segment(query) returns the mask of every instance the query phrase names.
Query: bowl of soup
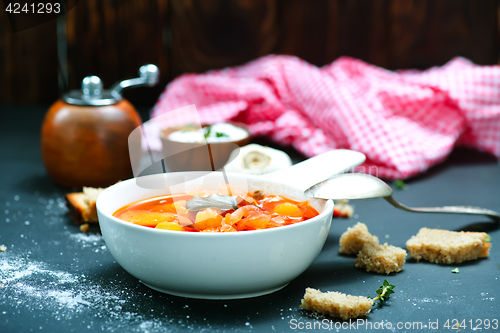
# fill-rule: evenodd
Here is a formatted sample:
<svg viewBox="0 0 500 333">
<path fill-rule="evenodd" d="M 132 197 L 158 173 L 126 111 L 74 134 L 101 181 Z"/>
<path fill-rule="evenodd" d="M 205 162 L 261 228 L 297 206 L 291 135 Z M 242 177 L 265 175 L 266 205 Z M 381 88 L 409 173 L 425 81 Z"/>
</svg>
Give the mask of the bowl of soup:
<svg viewBox="0 0 500 333">
<path fill-rule="evenodd" d="M 283 170 L 263 176 L 256 176 L 218 172 L 176 172 L 145 176 L 146 182 L 164 185 L 159 189 L 144 188 L 136 179 L 130 179 L 111 186 L 102 192 L 96 203 L 101 231 L 108 249 L 119 265 L 150 288 L 165 293 L 184 297 L 210 299 L 234 299 L 264 295 L 281 289 L 307 269 L 320 252 L 327 238 L 332 219 L 334 204 L 331 200 L 314 199 L 306 197 L 303 192 L 309 186 L 332 175 L 346 170 L 365 161 L 363 154 L 346 150 L 337 150 L 319 156 Z M 193 197 L 206 198 L 214 193 L 235 199 L 236 205 L 233 209 L 200 206 L 191 212 L 185 206 Z M 144 211 L 149 211 L 153 222 L 134 223 L 144 218 L 133 217 L 143 205 Z M 160 223 L 175 223 L 183 229 L 157 228 Z M 228 230 L 220 230 L 223 223 Z M 123 217 L 128 211 L 128 219 Z"/>
</svg>

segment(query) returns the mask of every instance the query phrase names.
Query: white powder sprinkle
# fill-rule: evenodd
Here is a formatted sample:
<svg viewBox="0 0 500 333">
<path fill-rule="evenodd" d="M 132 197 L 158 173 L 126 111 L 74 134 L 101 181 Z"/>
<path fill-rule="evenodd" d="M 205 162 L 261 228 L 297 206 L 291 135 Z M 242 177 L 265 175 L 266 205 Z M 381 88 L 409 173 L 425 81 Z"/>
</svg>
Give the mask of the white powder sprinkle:
<svg viewBox="0 0 500 333">
<path fill-rule="evenodd" d="M 0 293 L 0 304 L 5 304 L 7 299 L 16 301 L 18 306 L 24 307 L 31 311 L 46 310 L 57 320 L 67 319 L 81 313 L 85 313 L 102 318 L 102 314 L 106 313 L 106 326 L 98 327 L 110 332 L 121 332 L 125 329 L 128 331 L 145 333 L 150 332 L 168 332 L 172 329 L 169 323 L 165 323 L 158 319 L 149 319 L 139 313 L 123 311 L 124 305 L 131 306 L 130 301 L 131 293 L 126 289 L 107 287 L 100 284 L 91 283 L 71 273 L 52 269 L 42 262 L 32 261 L 25 258 L 13 256 L 6 256 L 0 263 L 0 285 L 2 285 L 2 293 Z M 2 314 L 8 314 L 5 310 Z"/>
<path fill-rule="evenodd" d="M 6 202 L 3 215 L 6 222 L 22 224 L 22 233 L 14 235 L 24 243 L 36 247 L 30 248 L 9 244 L 7 252 L 0 252 L 0 308 L 6 308 L 0 315 L 2 320 L 11 319 L 15 312 L 46 320 L 66 321 L 79 319 L 81 328 L 86 328 L 90 331 L 156 333 L 170 332 L 177 329 L 181 329 L 199 332 L 206 332 L 214 329 L 206 318 L 199 320 L 191 314 L 177 312 L 184 311 L 183 304 L 176 308 L 173 300 L 168 299 L 166 307 L 157 306 L 153 309 L 149 307 L 148 302 L 138 304 L 138 296 L 147 301 L 144 289 L 138 281 L 121 280 L 122 273 L 107 275 L 108 267 L 95 258 L 103 253 L 109 255 L 105 242 L 100 234 L 74 232 L 76 228 L 71 226 L 63 198 L 44 198 L 38 197 L 35 209 L 41 209 L 34 221 L 31 207 L 21 212 L 15 207 L 10 208 L 11 202 Z M 43 241 L 30 228 L 41 225 L 54 231 L 54 237 Z M 41 245 L 49 247 L 54 260 L 44 261 L 37 256 L 43 254 L 40 250 Z M 62 266 L 61 256 L 74 256 L 67 266 Z M 90 264 L 91 270 L 82 272 L 83 261 Z M 46 325 L 42 326 L 32 326 L 33 331 L 47 329 Z M 241 325 L 241 330 L 246 331 L 251 330 L 252 326 Z M 152 298 L 156 292 L 151 291 L 148 298 Z M 17 201 L 15 196 L 12 205 L 17 205 Z M 115 261 L 115 270 L 119 268 Z M 181 315 L 183 319 L 177 323 Z M 189 305 L 184 309 L 189 311 Z"/>
<path fill-rule="evenodd" d="M 77 294 L 75 296 L 72 292 L 68 291 L 49 290 L 47 293 L 47 296 L 53 298 L 62 306 L 72 309 L 78 306 L 82 305 L 86 306 L 90 306 L 92 304 L 88 301 L 84 300 L 85 295 L 83 295 L 81 291 Z"/>
<path fill-rule="evenodd" d="M 75 241 L 79 244 L 79 247 L 84 248 L 93 247 L 95 252 L 99 252 L 99 249 L 105 250 L 106 248 L 104 241 L 101 235 L 99 234 L 76 233 L 72 233 L 66 230 L 65 236 Z"/>
</svg>

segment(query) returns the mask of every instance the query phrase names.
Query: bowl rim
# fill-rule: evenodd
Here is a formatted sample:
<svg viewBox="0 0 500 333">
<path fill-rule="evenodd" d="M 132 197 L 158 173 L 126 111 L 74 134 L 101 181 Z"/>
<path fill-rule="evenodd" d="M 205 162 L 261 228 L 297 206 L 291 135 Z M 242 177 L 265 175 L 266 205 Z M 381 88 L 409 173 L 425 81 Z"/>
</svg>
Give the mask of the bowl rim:
<svg viewBox="0 0 500 333">
<path fill-rule="evenodd" d="M 131 223 L 118 218 L 112 215 L 116 210 L 111 214 L 104 212 L 101 208 L 102 203 L 109 194 L 105 193 L 108 189 L 110 189 L 122 186 L 128 186 L 131 182 L 135 182 L 136 178 L 132 178 L 125 181 L 117 183 L 105 189 L 97 198 L 96 205 L 97 212 L 104 215 L 115 223 L 119 223 L 125 227 L 152 233 L 162 233 L 166 235 L 177 235 L 180 237 L 218 237 L 247 237 L 252 235 L 265 233 L 267 234 L 279 232 L 285 232 L 280 230 L 291 230 L 291 228 L 300 228 L 309 224 L 313 223 L 329 214 L 333 216 L 334 204 L 333 200 L 329 199 L 313 199 L 324 202 L 324 208 L 318 215 L 305 221 L 279 227 L 266 229 L 231 232 L 195 232 L 177 231 L 152 228 Z M 256 178 L 259 180 L 280 184 L 303 192 L 293 186 L 278 182 L 273 182 L 272 180 L 264 179 L 255 176 L 236 173 L 227 173 L 229 174 L 241 176 L 243 178 Z M 146 200 L 163 194 L 150 196 L 145 198 L 131 202 L 121 206 L 120 208 L 126 205 L 137 201 Z M 155 177 L 162 176 L 165 174 L 154 174 L 143 177 Z M 191 173 L 193 171 L 187 171 L 185 172 L 176 172 L 171 174 Z M 102 223 L 100 219 L 98 223 Z M 174 194 L 178 193 L 170 193 Z"/>
</svg>

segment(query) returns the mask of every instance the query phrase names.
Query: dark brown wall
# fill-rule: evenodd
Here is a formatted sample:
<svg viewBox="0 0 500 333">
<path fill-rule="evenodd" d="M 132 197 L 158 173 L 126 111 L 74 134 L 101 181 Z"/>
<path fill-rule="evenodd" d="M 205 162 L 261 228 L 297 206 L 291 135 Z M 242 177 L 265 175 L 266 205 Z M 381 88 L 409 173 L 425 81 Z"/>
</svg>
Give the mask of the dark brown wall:
<svg viewBox="0 0 500 333">
<path fill-rule="evenodd" d="M 0 13 L 0 102 L 19 102 L 26 103 L 51 100 L 56 95 L 58 87 L 57 74 L 57 49 L 56 45 L 55 20 L 37 27 L 16 33 L 12 33 L 8 20 L 3 10 Z"/>
<path fill-rule="evenodd" d="M 268 53 L 293 54 L 319 66 L 326 64 L 343 55 L 352 56 L 389 69 L 412 68 L 422 69 L 443 64 L 455 56 L 464 56 L 479 64 L 498 64 L 500 50 L 499 27 L 500 0 L 228 0 L 82 0 L 67 15 L 67 32 L 69 88 L 78 88 L 83 77 L 89 75 L 99 75 L 107 88 L 120 79 L 136 77 L 138 68 L 144 63 L 156 63 L 161 69 L 161 85 L 154 89 L 143 88 L 126 92 L 126 96 L 134 102 L 152 104 L 167 83 L 173 78 L 185 72 L 200 72 L 226 66 L 238 65 Z M 52 21 L 37 27 L 12 34 L 3 10 L 0 14 L 0 102 L 31 103 L 54 101 L 59 96 L 57 76 L 56 22 Z"/>
</svg>

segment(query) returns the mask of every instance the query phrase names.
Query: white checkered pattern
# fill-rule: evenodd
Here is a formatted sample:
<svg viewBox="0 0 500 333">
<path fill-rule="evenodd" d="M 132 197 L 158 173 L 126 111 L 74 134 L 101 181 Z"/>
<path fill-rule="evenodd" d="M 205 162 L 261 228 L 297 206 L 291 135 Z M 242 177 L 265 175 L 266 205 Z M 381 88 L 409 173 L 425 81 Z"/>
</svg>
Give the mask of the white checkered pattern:
<svg viewBox="0 0 500 333">
<path fill-rule="evenodd" d="M 351 58 L 343 57 L 324 67 L 318 68 L 295 57 L 270 55 L 240 67 L 228 68 L 199 75 L 185 74 L 168 85 L 152 112 L 152 117 L 191 104 L 196 104 L 201 123 L 231 120 L 247 123 L 253 135 L 264 135 L 281 144 L 291 145 L 308 157 L 336 148 L 346 148 L 363 152 L 367 157 L 365 169 L 377 167 L 378 176 L 391 179 L 404 178 L 418 174 L 446 157 L 457 143 L 491 153 L 500 158 L 500 66 L 478 66 L 462 58 L 455 58 L 444 66 L 423 71 L 407 71 L 391 72 Z"/>
</svg>

